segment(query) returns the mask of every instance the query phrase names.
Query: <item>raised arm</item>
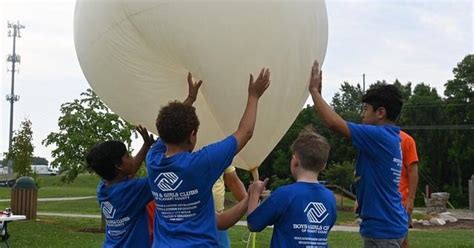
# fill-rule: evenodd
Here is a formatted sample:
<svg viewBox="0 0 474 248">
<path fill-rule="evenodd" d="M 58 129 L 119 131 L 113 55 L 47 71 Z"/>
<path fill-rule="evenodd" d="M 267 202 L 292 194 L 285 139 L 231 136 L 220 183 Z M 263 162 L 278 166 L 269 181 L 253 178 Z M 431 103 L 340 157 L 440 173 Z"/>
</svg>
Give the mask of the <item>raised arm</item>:
<svg viewBox="0 0 474 248">
<path fill-rule="evenodd" d="M 336 113 L 326 102 L 321 96 L 322 80 L 322 72 L 319 67 L 319 63 L 315 60 L 313 66 L 312 66 L 310 82 L 309 86 L 309 90 L 313 100 L 315 110 L 327 128 L 344 136 L 345 137 L 350 138 L 350 131 L 348 126 L 345 120 Z"/>
<path fill-rule="evenodd" d="M 131 177 L 134 177 L 140 166 L 142 164 L 149 149 L 154 142 L 153 134 L 149 134 L 146 128 L 140 125 L 139 124 L 136 128 L 136 129 L 140 134 L 141 135 L 144 142 L 138 153 L 137 153 L 133 159 L 134 163 L 134 169 Z"/>
<path fill-rule="evenodd" d="M 246 107 L 244 112 L 241 118 L 237 131 L 233 134 L 237 141 L 237 153 L 244 147 L 251 138 L 253 134 L 255 126 L 257 111 L 258 100 L 269 86 L 270 84 L 270 70 L 267 68 L 262 68 L 259 75 L 255 81 L 252 74 L 250 74 L 249 84 L 248 89 L 248 97 Z"/>
<path fill-rule="evenodd" d="M 191 73 L 189 71 L 188 74 L 187 78 L 188 86 L 188 94 L 187 98 L 183 101 L 183 104 L 187 105 L 191 105 L 190 106 L 196 101 L 198 92 L 200 87 L 202 83 L 202 80 L 197 81 L 193 78 Z"/>
</svg>

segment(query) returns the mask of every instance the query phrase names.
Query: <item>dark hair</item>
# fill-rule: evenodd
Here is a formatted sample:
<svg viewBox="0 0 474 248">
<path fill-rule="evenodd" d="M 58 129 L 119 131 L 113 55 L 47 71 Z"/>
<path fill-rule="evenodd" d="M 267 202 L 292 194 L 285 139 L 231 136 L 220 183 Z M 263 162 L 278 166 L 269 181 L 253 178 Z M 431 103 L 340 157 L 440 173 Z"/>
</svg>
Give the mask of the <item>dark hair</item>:
<svg viewBox="0 0 474 248">
<path fill-rule="evenodd" d="M 114 179 L 117 175 L 115 166 L 122 164 L 122 158 L 127 152 L 126 146 L 123 142 L 119 141 L 107 141 L 96 145 L 87 153 L 86 160 L 88 169 L 95 171 L 101 177 L 106 180 L 110 180 Z"/>
<path fill-rule="evenodd" d="M 301 165 L 304 169 L 316 172 L 320 172 L 326 164 L 329 154 L 330 146 L 326 138 L 316 133 L 312 127 L 313 126 L 307 126 L 301 131 L 296 139 L 291 146 L 291 152 L 297 154 Z"/>
<path fill-rule="evenodd" d="M 193 106 L 186 105 L 182 103 L 177 101 L 173 101 L 166 106 L 162 107 L 159 112 L 156 122 L 156 127 L 160 138 L 166 143 L 177 144 L 181 144 L 186 141 L 189 136 L 191 132 L 198 129 L 200 123 L 196 114 L 195 109 Z"/>
<path fill-rule="evenodd" d="M 392 121 L 396 121 L 401 111 L 403 103 L 402 96 L 399 90 L 396 86 L 392 85 L 382 85 L 368 90 L 362 98 L 362 102 L 372 105 L 374 111 L 383 106 L 386 110 L 387 118 Z"/>
</svg>

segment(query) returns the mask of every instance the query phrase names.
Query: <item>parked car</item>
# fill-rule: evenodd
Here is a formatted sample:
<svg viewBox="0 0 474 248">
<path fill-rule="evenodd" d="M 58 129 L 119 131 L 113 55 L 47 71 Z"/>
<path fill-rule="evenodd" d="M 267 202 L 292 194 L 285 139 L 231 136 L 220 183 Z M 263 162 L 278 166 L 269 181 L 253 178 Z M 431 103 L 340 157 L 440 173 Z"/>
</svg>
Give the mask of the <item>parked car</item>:
<svg viewBox="0 0 474 248">
<path fill-rule="evenodd" d="M 40 175 L 45 175 L 56 176 L 58 173 L 50 168 L 46 165 L 31 165 L 32 171 L 37 174 Z"/>
</svg>

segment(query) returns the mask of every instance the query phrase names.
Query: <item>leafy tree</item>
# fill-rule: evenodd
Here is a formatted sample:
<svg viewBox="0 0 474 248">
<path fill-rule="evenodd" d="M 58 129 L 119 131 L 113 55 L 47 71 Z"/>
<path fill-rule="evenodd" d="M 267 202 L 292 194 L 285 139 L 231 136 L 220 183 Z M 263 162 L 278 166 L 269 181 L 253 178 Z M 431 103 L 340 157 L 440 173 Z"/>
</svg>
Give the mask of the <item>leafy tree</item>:
<svg viewBox="0 0 474 248">
<path fill-rule="evenodd" d="M 451 185 L 456 188 L 459 195 L 467 191 L 467 182 L 471 175 L 474 174 L 474 170 L 471 165 L 474 158 L 474 133 L 472 129 L 465 129 L 462 127 L 474 124 L 474 89 L 474 55 L 468 55 L 453 69 L 454 79 L 448 81 L 445 85 L 446 88 L 444 94 L 446 98 L 447 110 L 450 124 L 457 127 L 449 131 L 449 139 L 447 157 L 448 161 L 453 165 L 451 174 L 455 180 L 451 180 Z"/>
<path fill-rule="evenodd" d="M 345 161 L 341 163 L 332 164 L 326 167 L 326 169 L 322 171 L 321 179 L 326 180 L 328 184 L 337 185 L 349 190 L 350 185 L 354 182 L 354 173 L 355 167 L 353 161 Z"/>
<path fill-rule="evenodd" d="M 131 140 L 131 135 L 134 127 L 112 112 L 98 97 L 90 88 L 81 94 L 82 98 L 62 104 L 60 110 L 62 114 L 58 121 L 59 131 L 50 133 L 42 143 L 47 146 L 55 144 L 56 148 L 52 152 L 53 159 L 52 164 L 60 166 L 63 171 L 62 181 L 69 182 L 74 180 L 78 174 L 85 171 L 85 157 L 90 148 L 99 143 L 106 140 L 119 140 L 125 142 L 130 148 Z"/>
<path fill-rule="evenodd" d="M 33 157 L 32 160 L 32 164 L 39 165 L 48 165 L 49 163 L 47 159 L 42 157 Z"/>
<path fill-rule="evenodd" d="M 32 134 L 33 136 L 32 128 L 32 124 L 30 120 L 26 119 L 20 124 L 20 130 L 16 131 L 12 139 L 12 145 L 11 150 L 7 153 L 6 158 L 13 162 L 13 172 L 17 173 L 17 177 L 28 176 L 32 174 L 31 166 L 32 158 L 34 147 L 32 143 Z"/>
</svg>

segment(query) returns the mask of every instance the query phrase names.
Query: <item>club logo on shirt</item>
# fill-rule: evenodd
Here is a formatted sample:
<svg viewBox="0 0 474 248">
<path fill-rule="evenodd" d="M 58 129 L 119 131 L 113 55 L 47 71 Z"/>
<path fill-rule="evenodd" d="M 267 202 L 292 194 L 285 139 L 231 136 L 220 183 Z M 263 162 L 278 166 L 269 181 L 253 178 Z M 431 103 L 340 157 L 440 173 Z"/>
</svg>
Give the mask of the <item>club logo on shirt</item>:
<svg viewBox="0 0 474 248">
<path fill-rule="evenodd" d="M 173 191 L 177 189 L 181 184 L 184 180 L 179 180 L 179 178 L 175 173 L 171 172 L 164 172 L 166 173 L 161 173 L 155 178 L 154 182 L 160 190 L 165 191 Z"/>
<path fill-rule="evenodd" d="M 106 201 L 105 201 L 101 203 L 101 206 L 103 214 L 106 219 L 110 219 L 114 218 L 115 213 L 116 211 L 110 202 Z"/>
<path fill-rule="evenodd" d="M 310 202 L 306 207 L 304 211 L 304 214 L 305 212 L 310 223 L 314 223 L 319 224 L 323 222 L 328 216 L 329 214 L 323 203 L 318 202 Z"/>
</svg>

